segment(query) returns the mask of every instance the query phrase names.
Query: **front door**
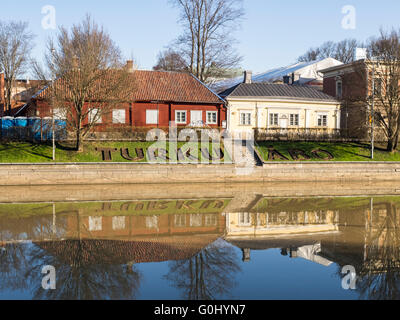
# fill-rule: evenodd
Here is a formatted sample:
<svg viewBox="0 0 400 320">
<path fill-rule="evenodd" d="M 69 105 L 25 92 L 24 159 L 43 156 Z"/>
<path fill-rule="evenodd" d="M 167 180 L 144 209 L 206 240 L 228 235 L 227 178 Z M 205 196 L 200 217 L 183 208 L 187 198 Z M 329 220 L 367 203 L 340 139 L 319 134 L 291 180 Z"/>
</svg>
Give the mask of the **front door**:
<svg viewBox="0 0 400 320">
<path fill-rule="evenodd" d="M 285 116 L 283 116 L 280 120 L 280 125 L 281 129 L 287 129 L 288 127 L 288 118 Z"/>
<path fill-rule="evenodd" d="M 203 112 L 201 111 L 191 111 L 191 126 L 196 127 L 202 127 L 203 125 L 203 116 L 202 118 Z"/>
</svg>

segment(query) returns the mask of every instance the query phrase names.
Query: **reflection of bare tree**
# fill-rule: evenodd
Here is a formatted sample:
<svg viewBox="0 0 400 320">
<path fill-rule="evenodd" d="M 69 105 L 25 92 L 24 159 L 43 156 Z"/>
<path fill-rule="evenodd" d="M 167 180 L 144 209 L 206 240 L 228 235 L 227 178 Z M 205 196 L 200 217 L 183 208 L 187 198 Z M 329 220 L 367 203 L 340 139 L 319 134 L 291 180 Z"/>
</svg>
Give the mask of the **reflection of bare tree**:
<svg viewBox="0 0 400 320">
<path fill-rule="evenodd" d="M 4 247 L 0 247 L 0 290 L 4 290 L 8 289 L 15 290 L 22 290 L 27 287 L 26 280 L 24 276 L 26 269 L 28 265 L 27 256 L 27 245 L 23 244 L 9 244 Z"/>
<path fill-rule="evenodd" d="M 358 286 L 362 298 L 382 300 L 391 299 L 400 299 L 400 232 L 399 228 L 400 216 L 396 204 L 392 202 L 387 202 L 382 209 L 375 210 L 375 212 L 367 221 L 366 245 L 365 260 L 360 269 Z"/>
<path fill-rule="evenodd" d="M 223 295 L 228 293 L 235 285 L 234 278 L 234 274 L 240 271 L 240 267 L 237 263 L 238 259 L 237 255 L 232 247 L 217 241 L 204 249 L 194 256 L 186 260 L 178 261 L 170 263 L 170 272 L 164 277 L 174 284 L 172 285 L 182 291 L 182 295 L 184 299 L 193 300 L 212 300 Z"/>
<path fill-rule="evenodd" d="M 30 254 L 31 258 L 32 267 L 28 270 L 27 275 L 31 288 L 33 288 L 33 299 L 40 299 L 83 300 L 128 299 L 134 299 L 138 291 L 140 284 L 141 276 L 137 270 L 130 264 L 122 261 L 121 257 L 116 257 L 115 253 L 110 251 L 110 247 L 106 241 L 67 241 L 65 242 L 54 242 L 46 244 L 40 244 L 34 247 Z M 55 267 L 57 278 L 57 289 L 45 291 L 41 286 L 42 277 L 41 270 L 44 265 L 50 265 Z"/>
</svg>

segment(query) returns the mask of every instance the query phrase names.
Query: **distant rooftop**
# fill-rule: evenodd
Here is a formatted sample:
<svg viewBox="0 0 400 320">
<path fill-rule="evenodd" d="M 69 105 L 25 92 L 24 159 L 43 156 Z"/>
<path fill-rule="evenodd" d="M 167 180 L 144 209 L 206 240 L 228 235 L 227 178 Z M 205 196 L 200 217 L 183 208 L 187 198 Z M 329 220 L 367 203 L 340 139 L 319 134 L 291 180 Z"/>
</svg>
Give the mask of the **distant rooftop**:
<svg viewBox="0 0 400 320">
<path fill-rule="evenodd" d="M 311 81 L 316 80 L 322 81 L 323 77 L 319 70 L 341 65 L 344 63 L 332 58 L 327 58 L 314 61 L 296 63 L 288 66 L 271 69 L 265 72 L 252 75 L 252 83 L 272 83 L 278 81 L 282 81 L 284 76 L 289 76 L 294 73 L 296 76 L 296 80 L 298 84 L 305 84 Z M 221 91 L 243 82 L 243 77 L 241 76 L 230 79 L 223 80 L 218 82 L 213 85 L 213 88 L 218 91 Z"/>
<path fill-rule="evenodd" d="M 261 83 L 241 83 L 220 93 L 219 95 L 224 98 L 256 98 L 254 97 L 282 100 L 282 99 L 295 100 L 338 102 L 335 98 L 322 92 L 318 89 L 307 86 L 295 85 Z"/>
</svg>

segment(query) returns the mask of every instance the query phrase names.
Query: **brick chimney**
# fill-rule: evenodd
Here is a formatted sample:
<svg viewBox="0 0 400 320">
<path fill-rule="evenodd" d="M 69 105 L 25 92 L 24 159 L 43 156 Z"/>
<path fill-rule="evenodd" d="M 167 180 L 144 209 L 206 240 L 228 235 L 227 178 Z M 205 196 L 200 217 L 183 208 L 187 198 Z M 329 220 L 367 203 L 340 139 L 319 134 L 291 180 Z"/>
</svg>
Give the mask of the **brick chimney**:
<svg viewBox="0 0 400 320">
<path fill-rule="evenodd" d="M 134 61 L 132 60 L 127 60 L 126 67 L 129 72 L 133 72 L 134 70 Z"/>
<path fill-rule="evenodd" d="M 244 82 L 242 83 L 251 84 L 252 82 L 252 71 L 244 71 Z"/>
</svg>

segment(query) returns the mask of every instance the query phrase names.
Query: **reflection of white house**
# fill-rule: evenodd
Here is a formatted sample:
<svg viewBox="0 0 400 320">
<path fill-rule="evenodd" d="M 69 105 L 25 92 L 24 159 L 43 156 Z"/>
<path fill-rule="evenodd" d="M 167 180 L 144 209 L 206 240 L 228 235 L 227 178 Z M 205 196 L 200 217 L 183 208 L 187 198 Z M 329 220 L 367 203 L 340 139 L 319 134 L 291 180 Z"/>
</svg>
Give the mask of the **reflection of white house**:
<svg viewBox="0 0 400 320">
<path fill-rule="evenodd" d="M 252 83 L 250 76 L 246 72 L 243 82 L 220 93 L 221 97 L 225 98 L 228 103 L 228 112 L 227 116 L 228 130 L 231 132 L 244 132 L 256 129 L 268 131 L 280 131 L 290 129 L 320 129 L 323 131 L 334 132 L 340 128 L 340 102 L 333 97 L 326 94 L 315 88 L 308 86 L 281 84 L 259 83 Z"/>
</svg>

